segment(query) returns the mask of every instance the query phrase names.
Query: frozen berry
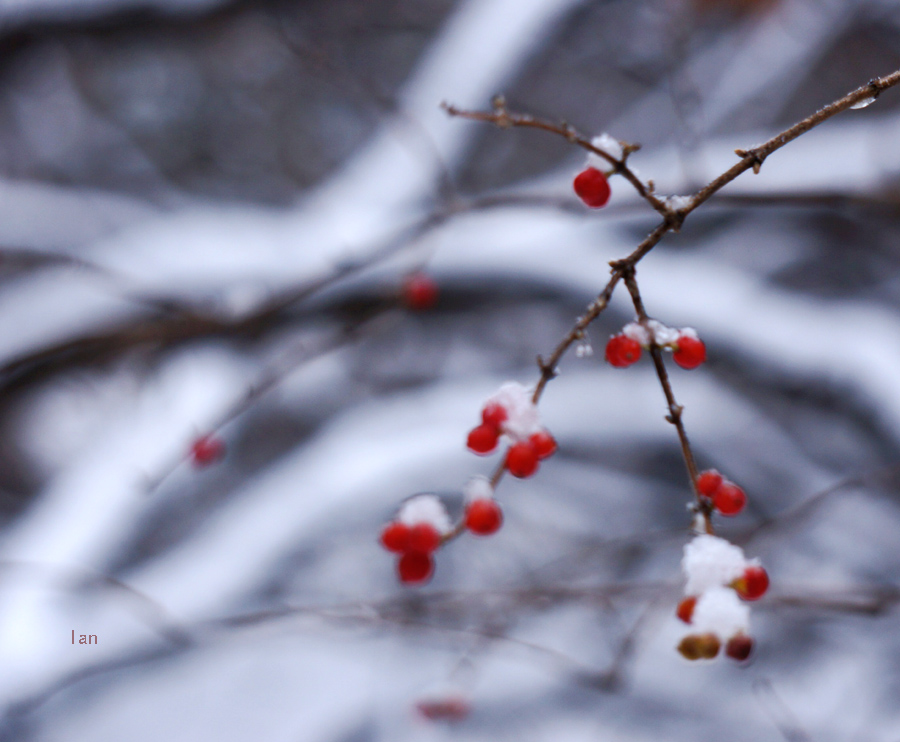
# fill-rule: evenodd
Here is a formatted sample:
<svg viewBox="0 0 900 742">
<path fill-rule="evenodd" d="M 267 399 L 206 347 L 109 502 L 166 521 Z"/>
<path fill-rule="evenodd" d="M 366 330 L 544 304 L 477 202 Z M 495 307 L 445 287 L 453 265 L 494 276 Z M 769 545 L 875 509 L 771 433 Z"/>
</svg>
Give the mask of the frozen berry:
<svg viewBox="0 0 900 742">
<path fill-rule="evenodd" d="M 738 661 L 743 661 L 747 659 L 751 653 L 753 648 L 753 640 L 745 634 L 739 633 L 728 640 L 725 649 L 725 654 L 729 657 Z"/>
<path fill-rule="evenodd" d="M 483 424 L 470 431 L 467 440 L 467 447 L 474 452 L 481 455 L 485 455 L 493 451 L 497 445 L 499 434 L 498 430 L 494 426 L 487 424 Z"/>
<path fill-rule="evenodd" d="M 678 651 L 688 660 L 711 659 L 715 657 L 718 653 L 721 645 L 720 641 L 716 635 L 712 633 L 706 633 L 697 635 L 689 635 L 683 638 L 678 647 Z"/>
<path fill-rule="evenodd" d="M 537 472 L 539 459 L 537 451 L 530 441 L 521 441 L 510 447 L 507 455 L 506 466 L 512 475 L 519 478 L 526 478 Z"/>
<path fill-rule="evenodd" d="M 404 302 L 408 308 L 417 311 L 421 311 L 433 308 L 437 303 L 439 291 L 436 282 L 425 273 L 417 272 L 407 277 L 404 282 L 402 294 Z"/>
<path fill-rule="evenodd" d="M 588 207 L 595 208 L 603 207 L 609 200 L 611 193 L 609 183 L 603 172 L 593 167 L 588 167 L 578 174 L 573 181 L 573 187 L 575 192 Z"/>
<path fill-rule="evenodd" d="M 742 576 L 735 580 L 731 585 L 742 599 L 750 601 L 759 599 L 767 591 L 769 584 L 769 578 L 766 571 L 762 566 L 754 565 L 746 568 Z"/>
<path fill-rule="evenodd" d="M 208 466 L 223 457 L 225 452 L 225 445 L 220 439 L 210 436 L 205 436 L 195 441 L 192 446 L 191 451 L 191 457 L 195 466 L 200 467 Z"/>
<path fill-rule="evenodd" d="M 489 535 L 498 531 L 502 524 L 503 519 L 500 507 L 492 498 L 479 498 L 469 503 L 465 511 L 465 517 L 466 527 L 474 533 L 481 535 Z"/>
<path fill-rule="evenodd" d="M 437 529 L 432 525 L 428 523 L 417 523 L 410 527 L 405 551 L 408 553 L 414 552 L 428 554 L 436 550 L 440 545 L 441 541 L 441 537 Z"/>
<path fill-rule="evenodd" d="M 402 555 L 397 564 L 397 570 L 400 580 L 405 583 L 419 583 L 428 580 L 432 575 L 434 568 L 434 564 L 433 560 L 429 554 L 418 552 L 410 552 Z"/>
<path fill-rule="evenodd" d="M 606 347 L 605 358 L 610 365 L 621 368 L 629 366 L 638 361 L 641 354 L 641 346 L 637 341 L 624 335 L 616 335 L 609 340 Z"/>
<path fill-rule="evenodd" d="M 681 367 L 687 369 L 694 369 L 706 360 L 706 351 L 705 344 L 699 339 L 686 335 L 681 335 L 678 339 L 676 348 L 673 354 L 673 360 Z"/>
<path fill-rule="evenodd" d="M 397 521 L 390 523 L 383 529 L 380 540 L 382 545 L 389 551 L 401 553 L 407 551 L 411 529 L 407 524 Z"/>
<path fill-rule="evenodd" d="M 733 516 L 738 514 L 744 507 L 746 503 L 746 495 L 742 489 L 731 482 L 725 481 L 721 485 L 714 493 L 712 497 L 713 505 L 717 511 L 726 516 Z"/>
<path fill-rule="evenodd" d="M 698 599 L 694 596 L 689 596 L 680 601 L 677 607 L 676 614 L 679 619 L 686 623 L 691 624 L 693 613 Z"/>
<path fill-rule="evenodd" d="M 497 403 L 493 402 L 486 404 L 482 411 L 482 420 L 485 425 L 491 426 L 499 430 L 508 417 L 508 413 L 505 407 Z"/>
<path fill-rule="evenodd" d="M 721 485 L 723 481 L 722 475 L 717 470 L 707 470 L 700 473 L 697 478 L 696 487 L 699 494 L 711 498 L 715 492 Z"/>
<path fill-rule="evenodd" d="M 542 460 L 551 456 L 557 451 L 557 445 L 555 439 L 546 431 L 541 430 L 533 435 L 528 439 L 537 452 L 538 458 Z"/>
</svg>

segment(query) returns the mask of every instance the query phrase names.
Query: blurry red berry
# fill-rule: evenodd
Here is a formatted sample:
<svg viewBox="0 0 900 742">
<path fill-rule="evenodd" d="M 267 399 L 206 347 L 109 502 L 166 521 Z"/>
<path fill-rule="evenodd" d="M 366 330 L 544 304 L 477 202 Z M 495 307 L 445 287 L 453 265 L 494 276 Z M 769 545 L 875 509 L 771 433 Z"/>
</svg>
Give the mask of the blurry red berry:
<svg viewBox="0 0 900 742">
<path fill-rule="evenodd" d="M 529 439 L 530 442 L 537 452 L 538 458 L 542 460 L 551 456 L 557 451 L 557 445 L 555 439 L 546 431 L 542 430 L 532 435 Z"/>
<path fill-rule="evenodd" d="M 471 711 L 469 702 L 461 697 L 452 696 L 447 698 L 435 699 L 424 699 L 416 702 L 416 709 L 423 717 L 432 721 L 458 722 L 467 717 Z"/>
<path fill-rule="evenodd" d="M 394 521 L 386 526 L 382 531 L 380 540 L 382 545 L 389 551 L 401 553 L 407 551 L 410 535 L 410 527 L 406 524 L 398 521 Z"/>
<path fill-rule="evenodd" d="M 733 516 L 738 514 L 744 507 L 746 503 L 746 495 L 742 489 L 731 482 L 725 481 L 721 485 L 714 493 L 712 497 L 713 505 L 717 511 L 726 516 Z"/>
<path fill-rule="evenodd" d="M 593 167 L 587 167 L 574 178 L 573 187 L 575 192 L 588 207 L 595 208 L 603 207 L 609 200 L 611 193 L 609 182 L 603 172 Z"/>
<path fill-rule="evenodd" d="M 417 523 L 410 527 L 405 550 L 408 554 L 414 552 L 419 553 L 428 554 L 434 551 L 440 546 L 441 540 L 441 536 L 435 527 L 428 523 Z"/>
<path fill-rule="evenodd" d="M 469 434 L 467 440 L 467 447 L 474 452 L 478 454 L 483 455 L 490 453 L 496 448 L 499 436 L 499 432 L 497 428 L 489 424 L 485 423 L 473 429 Z"/>
<path fill-rule="evenodd" d="M 694 596 L 690 596 L 685 598 L 678 604 L 676 612 L 677 617 L 684 622 L 690 624 L 692 619 L 693 612 L 697 602 L 697 598 Z"/>
<path fill-rule="evenodd" d="M 641 346 L 637 341 L 624 335 L 616 335 L 609 339 L 606 347 L 605 358 L 610 365 L 621 368 L 629 366 L 638 361 L 641 354 Z"/>
<path fill-rule="evenodd" d="M 726 644 L 725 653 L 727 656 L 738 661 L 744 661 L 750 656 L 754 644 L 752 638 L 742 633 L 739 633 L 729 639 Z"/>
<path fill-rule="evenodd" d="M 491 535 L 500 529 L 503 519 L 502 512 L 499 506 L 492 498 L 480 498 L 468 503 L 465 512 L 466 527 L 474 533 L 481 535 Z"/>
<path fill-rule="evenodd" d="M 706 351 L 705 344 L 699 339 L 686 335 L 681 335 L 678 340 L 676 349 L 673 354 L 673 360 L 681 367 L 687 369 L 692 369 L 702 364 L 706 359 Z"/>
<path fill-rule="evenodd" d="M 722 475 L 717 470 L 707 470 L 700 473 L 697 478 L 696 484 L 697 490 L 701 495 L 712 498 L 715 492 L 721 485 L 723 481 Z"/>
<path fill-rule="evenodd" d="M 526 478 L 537 472 L 539 459 L 537 451 L 530 441 L 521 441 L 511 446 L 508 452 L 506 462 L 506 467 L 513 476 L 520 478 Z"/>
<path fill-rule="evenodd" d="M 499 403 L 492 402 L 485 405 L 482 411 L 482 420 L 485 425 L 489 425 L 499 430 L 508 417 L 508 411 Z"/>
<path fill-rule="evenodd" d="M 437 284 L 431 277 L 424 273 L 418 272 L 407 277 L 404 282 L 402 296 L 407 307 L 416 311 L 420 311 L 433 308 L 437 303 L 439 292 Z"/>
<path fill-rule="evenodd" d="M 426 581 L 431 577 L 434 569 L 434 562 L 432 558 L 429 554 L 418 552 L 410 552 L 402 555 L 397 564 L 397 570 L 400 580 L 405 583 L 418 583 Z"/>
<path fill-rule="evenodd" d="M 223 457 L 225 452 L 225 445 L 220 439 L 210 436 L 205 436 L 195 441 L 192 446 L 191 451 L 192 462 L 198 467 L 203 467 L 211 464 Z"/>
<path fill-rule="evenodd" d="M 746 568 L 742 576 L 735 580 L 731 585 L 742 599 L 750 601 L 759 599 L 767 591 L 769 584 L 769 578 L 765 568 L 755 565 Z"/>
</svg>

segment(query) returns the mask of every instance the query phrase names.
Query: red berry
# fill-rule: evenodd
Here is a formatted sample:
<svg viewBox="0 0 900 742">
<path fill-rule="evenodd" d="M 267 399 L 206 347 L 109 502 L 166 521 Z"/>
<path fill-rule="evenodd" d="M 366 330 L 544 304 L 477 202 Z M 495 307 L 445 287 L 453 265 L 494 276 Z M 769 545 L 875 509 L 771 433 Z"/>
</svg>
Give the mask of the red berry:
<svg viewBox="0 0 900 742">
<path fill-rule="evenodd" d="M 677 649 L 687 660 L 712 659 L 718 654 L 721 645 L 720 641 L 716 635 L 712 633 L 707 633 L 696 635 L 689 635 L 683 638 Z"/>
<path fill-rule="evenodd" d="M 435 527 L 428 523 L 417 523 L 410 527 L 405 550 L 408 553 L 416 553 L 429 554 L 434 551 L 440 546 L 441 540 L 441 536 Z"/>
<path fill-rule="evenodd" d="M 397 564 L 397 570 L 400 580 L 405 583 L 420 583 L 428 580 L 432 575 L 434 568 L 434 562 L 429 554 L 418 552 L 412 552 L 402 555 Z"/>
<path fill-rule="evenodd" d="M 537 451 L 530 441 L 520 441 L 512 446 L 507 453 L 506 466 L 512 475 L 519 478 L 526 478 L 537 472 L 539 459 Z"/>
<path fill-rule="evenodd" d="M 546 431 L 542 430 L 532 435 L 529 439 L 529 441 L 536 451 L 539 459 L 542 460 L 551 456 L 557 451 L 557 445 L 555 439 Z"/>
<path fill-rule="evenodd" d="M 692 620 L 693 612 L 697 602 L 697 598 L 694 596 L 690 596 L 685 598 L 678 604 L 676 612 L 677 617 L 684 622 L 690 624 Z"/>
<path fill-rule="evenodd" d="M 765 568 L 755 565 L 746 568 L 742 576 L 735 580 L 731 585 L 738 593 L 742 599 L 750 601 L 759 599 L 767 591 L 769 584 L 769 578 Z"/>
<path fill-rule="evenodd" d="M 496 448 L 499 435 L 498 428 L 486 423 L 475 428 L 469 433 L 467 441 L 467 447 L 474 452 L 481 455 L 485 455 L 491 452 Z"/>
<path fill-rule="evenodd" d="M 687 369 L 694 369 L 706 360 L 706 351 L 705 344 L 699 339 L 686 335 L 681 335 L 678 340 L 676 349 L 673 354 L 673 360 L 681 367 Z"/>
<path fill-rule="evenodd" d="M 205 436 L 195 441 L 192 446 L 191 451 L 191 455 L 194 465 L 198 467 L 208 466 L 223 457 L 225 452 L 225 445 L 220 439 L 210 436 Z"/>
<path fill-rule="evenodd" d="M 753 646 L 753 639 L 742 633 L 740 633 L 730 638 L 726 644 L 725 653 L 727 656 L 738 661 L 743 661 L 747 659 L 751 653 Z"/>
<path fill-rule="evenodd" d="M 467 717 L 471 711 L 469 702 L 465 698 L 451 696 L 446 698 L 421 700 L 416 703 L 416 709 L 423 717 L 432 721 L 458 722 Z"/>
<path fill-rule="evenodd" d="M 485 405 L 482 411 L 482 418 L 483 424 L 491 426 L 499 430 L 508 417 L 508 411 L 499 403 L 492 402 Z"/>
<path fill-rule="evenodd" d="M 610 365 L 621 368 L 629 366 L 638 361 L 641 354 L 641 346 L 637 341 L 624 335 L 616 335 L 609 340 L 606 347 L 605 358 Z"/>
<path fill-rule="evenodd" d="M 503 519 L 500 507 L 493 499 L 485 498 L 479 498 L 469 503 L 466 508 L 465 515 L 466 527 L 474 533 L 481 535 L 489 535 L 498 531 L 502 524 Z"/>
<path fill-rule="evenodd" d="M 725 481 L 714 493 L 712 497 L 713 505 L 722 515 L 729 516 L 737 515 L 744 507 L 746 503 L 746 495 L 742 489 L 731 482 Z"/>
<path fill-rule="evenodd" d="M 724 481 L 722 476 L 717 470 L 707 470 L 700 473 L 697 478 L 696 487 L 699 494 L 711 498 Z"/>
<path fill-rule="evenodd" d="M 433 308 L 437 303 L 439 291 L 436 282 L 425 273 L 417 272 L 407 277 L 404 282 L 402 294 L 404 302 L 408 308 L 417 311 L 421 311 Z"/>
<path fill-rule="evenodd" d="M 593 167 L 588 167 L 577 175 L 573 182 L 574 191 L 586 205 L 592 208 L 600 208 L 607 204 L 611 194 L 611 190 L 607 179 L 603 172 Z"/>
<path fill-rule="evenodd" d="M 390 523 L 383 529 L 380 540 L 382 545 L 389 551 L 401 553 L 407 551 L 411 529 L 407 524 L 397 521 Z"/>
</svg>

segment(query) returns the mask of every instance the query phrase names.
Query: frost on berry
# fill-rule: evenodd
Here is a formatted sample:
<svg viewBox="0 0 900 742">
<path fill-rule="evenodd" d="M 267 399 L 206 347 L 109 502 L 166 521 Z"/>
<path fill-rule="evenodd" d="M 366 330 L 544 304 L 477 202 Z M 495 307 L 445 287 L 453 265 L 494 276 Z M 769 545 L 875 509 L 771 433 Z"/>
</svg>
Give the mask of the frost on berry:
<svg viewBox="0 0 900 742">
<path fill-rule="evenodd" d="M 540 423 L 538 410 L 532 399 L 532 392 L 522 384 L 514 381 L 510 381 L 503 384 L 498 391 L 487 400 L 482 413 L 483 419 L 485 415 L 484 410 L 495 406 L 503 409 L 506 413 L 506 417 L 499 425 L 501 432 L 508 434 L 512 439 L 518 441 L 526 439 L 542 429 Z M 500 414 L 492 411 L 489 416 L 495 418 Z"/>
<path fill-rule="evenodd" d="M 199 468 L 207 466 L 221 459 L 225 454 L 225 446 L 222 440 L 213 436 L 205 436 L 196 440 L 191 447 L 191 458 L 194 465 Z"/>
<path fill-rule="evenodd" d="M 408 276 L 404 282 L 402 292 L 403 301 L 410 310 L 421 311 L 433 308 L 437 303 L 439 292 L 437 284 L 428 274 L 417 272 Z"/>
<path fill-rule="evenodd" d="M 430 554 L 418 552 L 409 552 L 402 555 L 397 564 L 397 570 L 400 580 L 405 583 L 419 583 L 427 581 L 431 576 L 434 570 L 434 562 Z"/>
<path fill-rule="evenodd" d="M 472 451 L 480 455 L 485 455 L 490 453 L 496 448 L 499 437 L 499 430 L 492 425 L 485 423 L 471 430 L 467 439 L 467 447 Z"/>
<path fill-rule="evenodd" d="M 539 457 L 537 451 L 528 439 L 514 444 L 508 451 L 506 461 L 506 467 L 512 475 L 518 478 L 526 478 L 532 475 L 537 471 L 539 464 Z"/>
<path fill-rule="evenodd" d="M 721 538 L 707 534 L 701 534 L 694 537 L 684 548 L 682 567 L 687 580 L 685 592 L 690 595 L 699 595 L 709 589 L 728 585 L 744 574 L 748 562 L 740 548 Z"/>
<path fill-rule="evenodd" d="M 594 167 L 587 167 L 574 177 L 573 186 L 575 192 L 588 207 L 595 208 L 600 208 L 606 205 L 611 195 L 611 190 L 607 179 L 602 171 Z"/>
<path fill-rule="evenodd" d="M 609 339 L 606 347 L 605 356 L 606 361 L 614 367 L 623 368 L 631 365 L 639 360 L 641 353 L 641 345 L 635 340 L 624 335 L 616 335 Z"/>
<path fill-rule="evenodd" d="M 731 583 L 738 595 L 744 600 L 751 601 L 761 598 L 767 590 L 769 586 L 769 578 L 765 569 L 761 565 L 753 563 L 749 565 L 742 573 L 742 574 Z"/>
<path fill-rule="evenodd" d="M 439 498 L 432 494 L 421 494 L 412 497 L 405 501 L 400 510 L 397 520 L 411 527 L 421 524 L 431 525 L 437 533 L 442 536 L 452 530 L 452 525 L 449 516 Z"/>
</svg>

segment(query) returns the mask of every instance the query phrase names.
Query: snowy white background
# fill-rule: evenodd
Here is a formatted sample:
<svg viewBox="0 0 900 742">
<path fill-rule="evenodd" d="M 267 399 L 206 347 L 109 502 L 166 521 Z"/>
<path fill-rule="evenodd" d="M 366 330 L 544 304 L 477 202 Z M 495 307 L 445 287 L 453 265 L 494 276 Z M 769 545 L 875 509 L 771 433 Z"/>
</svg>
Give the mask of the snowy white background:
<svg viewBox="0 0 900 742">
<path fill-rule="evenodd" d="M 436 578 L 424 589 L 402 589 L 376 536 L 405 496 L 436 491 L 458 515 L 466 480 L 493 467 L 463 448 L 483 401 L 507 379 L 536 382 L 535 355 L 548 353 L 606 281 L 609 260 L 627 255 L 657 221 L 619 178 L 609 208 L 589 214 L 569 191 L 583 155 L 545 133 L 506 131 L 446 117 L 439 102 L 484 109 L 493 93 L 506 92 L 510 105 L 645 145 L 631 162 L 665 194 L 685 194 L 734 164 L 734 147 L 749 147 L 857 85 L 900 66 L 900 7 L 891 0 L 607 0 L 535 0 L 246 2 L 21 0 L 0 3 L 0 30 L 8 39 L 0 70 L 0 740 L 277 740 L 353 742 L 417 740 L 900 740 L 900 628 L 893 606 L 899 596 L 900 314 L 897 185 L 900 180 L 900 90 L 829 122 L 769 158 L 759 175 L 745 174 L 642 262 L 637 273 L 649 313 L 672 325 L 696 327 L 711 351 L 708 365 L 671 376 L 701 466 L 721 469 L 750 495 L 748 510 L 720 530 L 768 567 L 774 586 L 751 613 L 757 650 L 750 663 L 687 663 L 676 652 L 681 549 L 688 536 L 688 490 L 677 444 L 649 363 L 618 372 L 601 362 L 604 340 L 632 317 L 621 295 L 591 331 L 594 356 L 569 354 L 541 402 L 542 416 L 561 448 L 533 479 L 501 483 L 505 528 L 492 539 L 461 538 L 438 553 Z M 392 305 L 405 272 L 425 265 L 442 285 L 438 308 L 418 315 Z M 202 472 L 185 461 L 192 440 L 212 429 L 227 443 L 228 457 Z M 426 721 L 414 709 L 426 698 L 464 698 L 472 713 L 456 725 Z M 99 636 L 99 646 L 71 646 L 71 630 Z M 280 296 L 300 298 L 262 315 Z"/>
</svg>

